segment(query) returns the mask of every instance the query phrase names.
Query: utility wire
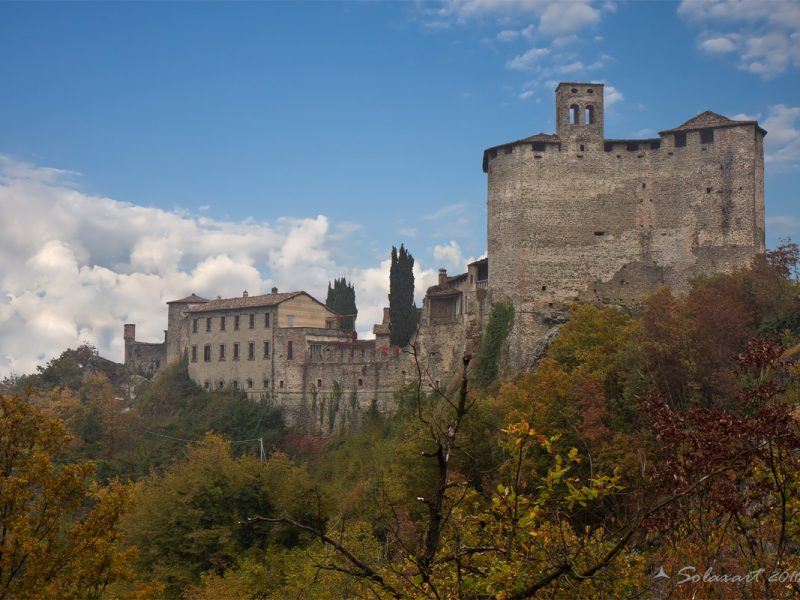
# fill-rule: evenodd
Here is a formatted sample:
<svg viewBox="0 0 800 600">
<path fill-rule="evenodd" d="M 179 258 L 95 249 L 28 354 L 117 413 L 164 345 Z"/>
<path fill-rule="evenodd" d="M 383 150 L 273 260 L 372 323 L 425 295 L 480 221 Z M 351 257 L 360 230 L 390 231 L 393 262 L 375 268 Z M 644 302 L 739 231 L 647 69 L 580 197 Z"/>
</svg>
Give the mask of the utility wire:
<svg viewBox="0 0 800 600">
<path fill-rule="evenodd" d="M 177 441 L 187 442 L 191 443 L 195 443 L 200 440 L 195 440 L 170 436 L 165 434 L 161 434 L 156 432 L 145 429 L 141 429 L 146 433 L 160 437 Z M 250 443 L 262 441 L 262 438 L 251 438 L 253 439 L 239 440 L 229 440 L 228 443 L 236 444 L 239 443 Z"/>
</svg>

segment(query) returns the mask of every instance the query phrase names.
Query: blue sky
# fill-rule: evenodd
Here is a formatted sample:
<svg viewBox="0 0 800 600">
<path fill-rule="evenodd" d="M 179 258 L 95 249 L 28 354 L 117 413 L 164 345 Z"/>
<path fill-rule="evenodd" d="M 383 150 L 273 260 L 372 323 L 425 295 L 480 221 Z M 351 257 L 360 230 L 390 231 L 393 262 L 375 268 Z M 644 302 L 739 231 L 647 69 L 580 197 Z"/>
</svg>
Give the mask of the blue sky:
<svg viewBox="0 0 800 600">
<path fill-rule="evenodd" d="M 145 338 L 161 334 L 165 300 L 175 293 L 238 294 L 243 283 L 261 292 L 274 284 L 322 294 L 327 279 L 344 273 L 355 280 L 364 305 L 359 328 L 366 334 L 385 299 L 385 260 L 391 246 L 404 242 L 419 261 L 421 288 L 442 264 L 455 271 L 485 251 L 485 175 L 480 171 L 483 148 L 553 128 L 553 90 L 558 80 L 606 82 L 606 137 L 650 136 L 708 109 L 730 116 L 756 118 L 766 127 L 768 246 L 787 235 L 800 240 L 800 210 L 795 200 L 800 183 L 800 2 L 552 2 L 548 0 L 451 0 L 437 3 L 0 3 L 0 192 L 6 241 L 0 243 L 0 274 L 5 298 L 0 304 L 0 372 L 20 371 L 84 338 L 115 359 L 121 358 L 121 320 L 137 320 Z M 43 273 L 38 280 L 12 267 L 22 263 L 74 274 L 61 284 Z M 86 301 L 102 316 L 86 318 Z M 132 289 L 142 290 L 138 302 L 128 302 Z M 233 239 L 254 240 L 249 249 Z"/>
</svg>

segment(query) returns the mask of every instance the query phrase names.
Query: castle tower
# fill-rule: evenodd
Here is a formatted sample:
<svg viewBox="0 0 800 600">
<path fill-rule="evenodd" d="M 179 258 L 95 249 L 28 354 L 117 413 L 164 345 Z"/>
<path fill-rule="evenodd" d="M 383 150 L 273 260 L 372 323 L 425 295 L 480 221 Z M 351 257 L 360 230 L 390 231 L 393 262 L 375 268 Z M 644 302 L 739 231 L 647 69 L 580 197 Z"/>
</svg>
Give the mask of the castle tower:
<svg viewBox="0 0 800 600">
<path fill-rule="evenodd" d="M 557 134 L 562 144 L 562 150 L 572 152 L 581 152 L 590 148 L 594 150 L 602 149 L 604 138 L 604 85 L 599 83 L 560 83 L 556 90 L 556 114 Z"/>
</svg>

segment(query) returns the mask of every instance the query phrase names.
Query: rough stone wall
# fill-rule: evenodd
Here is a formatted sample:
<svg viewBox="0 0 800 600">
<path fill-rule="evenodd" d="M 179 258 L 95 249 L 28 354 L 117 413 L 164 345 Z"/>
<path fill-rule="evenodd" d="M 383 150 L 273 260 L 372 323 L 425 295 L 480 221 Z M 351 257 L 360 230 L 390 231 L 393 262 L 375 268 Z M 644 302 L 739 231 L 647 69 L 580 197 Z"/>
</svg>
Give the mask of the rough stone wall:
<svg viewBox="0 0 800 600">
<path fill-rule="evenodd" d="M 585 145 L 583 152 L 549 143 L 544 151 L 534 151 L 531 144 L 515 144 L 498 152 L 488 162 L 488 251 L 491 265 L 490 286 L 496 298 L 511 297 L 515 307 L 515 325 L 511 335 L 513 368 L 526 368 L 531 344 L 548 330 L 547 320 L 573 300 L 633 306 L 659 285 L 665 284 L 684 292 L 691 278 L 747 266 L 756 254 L 764 251 L 763 164 L 762 133 L 753 125 L 714 128 L 714 143 L 701 144 L 700 131 L 687 131 L 686 147 L 676 147 L 674 134 L 663 135 L 657 149 L 644 140 L 635 148 L 624 142 L 614 143 L 609 152 L 599 145 Z"/>
<path fill-rule="evenodd" d="M 135 336 L 135 325 L 127 323 L 124 327 L 124 364 L 128 372 L 151 377 L 167 364 L 167 343 L 148 343 L 136 341 Z"/>
</svg>

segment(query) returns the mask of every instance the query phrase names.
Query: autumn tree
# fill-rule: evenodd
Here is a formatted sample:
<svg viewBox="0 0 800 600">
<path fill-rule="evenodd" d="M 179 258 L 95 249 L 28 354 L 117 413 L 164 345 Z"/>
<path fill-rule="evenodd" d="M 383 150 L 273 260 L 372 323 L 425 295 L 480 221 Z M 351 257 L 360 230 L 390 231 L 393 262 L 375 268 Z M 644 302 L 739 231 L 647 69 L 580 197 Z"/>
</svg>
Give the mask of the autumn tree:
<svg viewBox="0 0 800 600">
<path fill-rule="evenodd" d="M 326 306 L 342 316 L 341 328 L 347 331 L 351 331 L 355 329 L 355 323 L 357 315 L 357 311 L 354 286 L 346 281 L 345 277 L 334 279 L 333 285 L 329 282 L 326 301 Z"/>
<path fill-rule="evenodd" d="M 128 501 L 127 489 L 115 483 L 103 489 L 91 482 L 94 468 L 90 462 L 60 465 L 57 461 L 62 448 L 69 444 L 70 439 L 60 422 L 45 417 L 23 397 L 2 395 L 0 401 L 0 528 L 0 598 L 99 598 L 108 585 L 130 575 L 126 566 L 131 553 L 116 550 L 121 533 L 117 523 Z"/>
<path fill-rule="evenodd" d="M 393 246 L 391 255 L 389 305 L 391 330 L 390 339 L 392 344 L 403 347 L 408 344 L 416 329 L 418 322 L 418 314 L 414 299 L 414 277 L 413 273 L 414 257 L 401 245 L 399 251 Z"/>
</svg>

